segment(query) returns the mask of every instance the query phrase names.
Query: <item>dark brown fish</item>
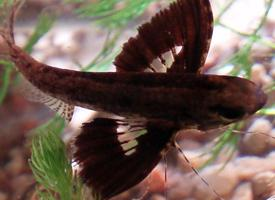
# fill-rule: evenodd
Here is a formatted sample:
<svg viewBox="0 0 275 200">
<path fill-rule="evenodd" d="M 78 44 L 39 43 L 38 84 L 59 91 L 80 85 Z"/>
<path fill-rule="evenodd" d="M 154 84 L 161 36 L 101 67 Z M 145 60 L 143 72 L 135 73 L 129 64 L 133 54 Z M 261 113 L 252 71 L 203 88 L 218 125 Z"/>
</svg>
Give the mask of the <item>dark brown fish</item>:
<svg viewBox="0 0 275 200">
<path fill-rule="evenodd" d="M 75 146 L 77 147 L 74 157 L 81 167 L 80 175 L 85 183 L 92 187 L 94 192 L 103 199 L 107 199 L 124 191 L 143 180 L 156 165 L 173 142 L 176 134 L 180 129 L 194 128 L 205 130 L 222 126 L 248 117 L 264 106 L 267 97 L 260 88 L 250 81 L 242 78 L 226 76 L 204 75 L 200 73 L 205 61 L 212 35 L 213 23 L 212 11 L 208 0 L 177 0 L 167 8 L 155 15 L 150 22 L 142 25 L 138 30 L 138 35 L 124 44 L 122 52 L 117 56 L 114 63 L 117 68 L 118 73 L 98 73 L 80 72 L 55 68 L 37 62 L 5 36 L 8 44 L 10 57 L 24 77 L 31 92 L 32 99 L 46 104 L 70 121 L 74 105 L 90 109 L 112 113 L 120 117 L 114 119 L 108 118 L 98 118 L 89 123 L 83 125 L 81 134 L 76 138 Z"/>
</svg>

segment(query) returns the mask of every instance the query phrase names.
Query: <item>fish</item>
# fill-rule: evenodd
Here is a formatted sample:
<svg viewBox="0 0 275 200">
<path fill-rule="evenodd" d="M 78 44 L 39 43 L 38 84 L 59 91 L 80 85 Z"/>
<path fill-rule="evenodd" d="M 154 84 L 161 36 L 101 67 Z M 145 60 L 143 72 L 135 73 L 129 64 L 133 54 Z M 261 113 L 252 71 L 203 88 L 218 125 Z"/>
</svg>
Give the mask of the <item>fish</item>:
<svg viewBox="0 0 275 200">
<path fill-rule="evenodd" d="M 74 141 L 75 152 L 73 158 L 80 168 L 79 175 L 85 184 L 93 189 L 93 196 L 98 196 L 102 199 L 108 199 L 125 191 L 145 179 L 170 148 L 175 146 L 175 137 L 180 130 L 194 128 L 202 131 L 221 127 L 248 118 L 264 106 L 267 100 L 267 96 L 260 87 L 248 79 L 230 76 L 204 74 L 203 69 L 211 41 L 213 29 L 213 15 L 209 0 L 177 0 L 153 16 L 150 21 L 145 23 L 139 27 L 137 35 L 131 38 L 123 45 L 121 53 L 113 60 L 117 72 L 85 72 L 56 68 L 37 61 L 17 46 L 12 38 L 12 30 L 8 31 L 9 35 L 0 33 L 7 45 L 9 58 L 23 76 L 26 96 L 35 101 L 43 103 L 58 113 L 68 121 L 72 118 L 74 107 L 78 106 L 96 111 L 109 113 L 117 117 L 98 117 L 89 122 L 83 124 L 81 131 Z"/>
</svg>

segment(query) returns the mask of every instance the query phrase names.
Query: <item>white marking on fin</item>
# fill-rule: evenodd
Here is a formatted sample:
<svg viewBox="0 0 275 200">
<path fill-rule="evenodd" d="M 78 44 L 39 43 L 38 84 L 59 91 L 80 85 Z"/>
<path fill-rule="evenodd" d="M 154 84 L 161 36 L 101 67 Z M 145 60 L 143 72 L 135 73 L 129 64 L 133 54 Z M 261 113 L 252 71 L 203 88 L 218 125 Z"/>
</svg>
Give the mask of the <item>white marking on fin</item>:
<svg viewBox="0 0 275 200">
<path fill-rule="evenodd" d="M 176 55 L 177 54 L 182 50 L 182 46 L 175 46 L 174 48 L 175 50 Z"/>
<path fill-rule="evenodd" d="M 147 68 L 143 71 L 146 72 L 154 72 L 152 69 L 148 68 Z"/>
<path fill-rule="evenodd" d="M 120 141 L 121 143 L 126 141 L 133 140 L 147 133 L 147 130 L 146 129 L 142 129 L 142 130 L 133 131 L 125 132 L 125 134 L 119 135 L 118 136 L 119 143 Z"/>
<path fill-rule="evenodd" d="M 161 56 L 165 62 L 166 69 L 167 67 L 169 69 L 172 65 L 174 61 L 174 57 L 172 53 L 172 51 L 168 51 L 164 53 L 161 55 Z"/>
<path fill-rule="evenodd" d="M 154 59 L 150 65 L 153 69 L 155 69 L 156 72 L 166 72 L 166 68 L 164 64 L 161 62 L 160 58 L 155 58 L 157 59 Z"/>
<path fill-rule="evenodd" d="M 117 130 L 118 133 L 117 138 L 120 144 L 120 145 L 124 151 L 124 155 L 129 156 L 136 152 L 136 147 L 138 144 L 138 140 L 136 139 L 143 135 L 147 134 L 147 130 L 144 127 L 144 122 L 146 122 L 142 119 L 136 120 L 138 119 L 127 119 L 123 122 L 119 123 Z"/>
<path fill-rule="evenodd" d="M 124 155 L 129 156 L 136 152 L 136 149 L 132 149 L 126 152 L 125 153 Z"/>
<path fill-rule="evenodd" d="M 129 142 L 121 144 L 121 146 L 125 152 L 126 151 L 132 149 L 138 145 L 138 141 L 136 140 L 130 140 Z"/>
<path fill-rule="evenodd" d="M 170 50 L 161 54 L 160 56 L 154 59 L 150 65 L 150 68 L 145 69 L 144 71 L 147 72 L 160 72 L 164 73 L 167 72 L 167 69 L 171 68 L 175 60 L 175 56 L 178 54 L 179 54 L 183 47 L 181 46 L 175 46 Z"/>
<path fill-rule="evenodd" d="M 21 92 L 29 101 L 38 102 L 42 103 L 47 106 L 52 110 L 54 111 L 63 118 L 67 121 L 70 122 L 72 118 L 74 110 L 74 106 L 66 103 L 43 92 L 30 83 L 30 82 L 23 77 L 22 76 L 23 83 L 20 89 L 23 92 Z"/>
</svg>

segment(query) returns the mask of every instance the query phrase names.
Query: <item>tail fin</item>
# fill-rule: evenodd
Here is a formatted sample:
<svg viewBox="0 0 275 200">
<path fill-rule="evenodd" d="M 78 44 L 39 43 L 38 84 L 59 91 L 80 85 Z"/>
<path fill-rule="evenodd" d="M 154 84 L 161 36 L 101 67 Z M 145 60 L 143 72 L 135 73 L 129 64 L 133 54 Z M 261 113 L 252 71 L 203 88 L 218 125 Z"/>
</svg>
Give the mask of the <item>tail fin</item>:
<svg viewBox="0 0 275 200">
<path fill-rule="evenodd" d="M 0 15 L 0 26 L 1 26 L 0 30 L 0 34 L 3 40 L 4 40 L 4 44 L 2 45 L 6 45 L 9 47 L 5 48 L 3 48 L 4 50 L 5 51 L 7 48 L 8 52 L 15 43 L 14 34 L 14 24 L 16 15 L 21 6 L 23 5 L 24 1 L 16 0 L 12 1 L 12 3 L 9 2 L 11 1 L 5 0 L 2 3 L 0 10 L 1 14 Z M 1 54 L 5 54 L 7 52 L 4 52 L 3 53 L 1 49 Z"/>
<path fill-rule="evenodd" d="M 28 69 L 34 67 L 40 66 L 42 68 L 46 66 L 42 63 L 40 63 L 35 60 L 29 55 L 23 51 L 20 47 L 16 46 L 14 36 L 14 24 L 16 15 L 18 11 L 24 2 L 24 0 L 13 0 L 12 5 L 8 0 L 4 0 L 0 8 L 0 35 L 3 40 L 1 44 L 0 53 L 4 58 L 8 57 L 9 60 L 13 62 L 18 70 L 22 75 L 22 84 L 20 84 L 19 88 L 23 96 L 25 96 L 29 101 L 39 102 L 44 104 L 56 112 L 62 117 L 69 122 L 71 119 L 73 114 L 74 106 L 66 103 L 44 92 L 31 82 L 31 77 L 34 76 L 29 74 L 36 72 Z"/>
</svg>

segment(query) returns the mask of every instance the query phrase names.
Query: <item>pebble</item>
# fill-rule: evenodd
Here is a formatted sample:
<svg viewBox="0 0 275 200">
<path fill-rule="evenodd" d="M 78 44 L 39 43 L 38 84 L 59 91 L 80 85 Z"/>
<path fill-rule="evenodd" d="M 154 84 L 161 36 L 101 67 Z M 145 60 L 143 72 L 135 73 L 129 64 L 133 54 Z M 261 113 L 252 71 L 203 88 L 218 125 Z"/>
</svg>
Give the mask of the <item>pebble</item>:
<svg viewBox="0 0 275 200">
<path fill-rule="evenodd" d="M 170 174 L 168 174 L 168 186 L 167 191 L 168 199 L 170 200 L 174 200 L 186 198 L 190 196 L 192 192 L 194 184 L 193 185 L 193 181 L 189 174 L 185 174 L 178 172 L 175 170 Z"/>
<path fill-rule="evenodd" d="M 273 128 L 270 133 L 269 136 L 270 134 L 270 138 L 268 140 L 269 145 L 270 149 L 274 149 L 275 147 L 275 128 Z"/>
<path fill-rule="evenodd" d="M 257 84 L 260 85 L 269 84 L 273 82 L 273 79 L 271 75 L 270 77 L 267 73 L 266 67 L 262 64 L 257 63 L 253 65 L 251 69 L 251 80 Z"/>
<path fill-rule="evenodd" d="M 178 163 L 181 168 L 185 171 L 192 171 L 190 165 L 195 168 L 199 168 L 200 167 L 209 159 L 210 159 L 210 155 L 208 154 L 204 154 L 204 152 L 199 150 L 195 151 L 184 151 L 184 153 L 186 157 L 189 161 L 189 163 L 184 159 L 180 153 L 178 153 Z"/>
<path fill-rule="evenodd" d="M 150 199 L 151 200 L 165 200 L 167 199 L 163 196 L 158 194 L 153 195 Z"/>
<path fill-rule="evenodd" d="M 12 194 L 14 198 L 15 199 L 19 199 L 26 195 L 26 192 L 33 187 L 32 184 L 34 183 L 34 179 L 32 175 L 26 174 L 22 174 L 12 179 L 11 183 L 14 193 Z"/>
<path fill-rule="evenodd" d="M 18 175 L 23 172 L 23 171 L 25 168 L 26 162 L 25 158 L 22 154 L 22 150 L 19 148 L 15 148 L 17 149 L 12 149 L 11 154 L 10 152 L 11 157 L 11 161 L 5 166 L 6 171 L 10 174 L 14 176 Z"/>
<path fill-rule="evenodd" d="M 231 196 L 231 200 L 252 200 L 253 198 L 252 190 L 251 187 L 251 183 L 247 182 L 243 183 L 241 183 L 235 190 L 232 197 Z"/>
<path fill-rule="evenodd" d="M 248 156 L 237 158 L 233 163 L 235 166 L 236 173 L 238 173 L 239 179 L 242 180 L 249 180 L 258 173 L 259 173 L 270 170 L 275 170 L 275 154 L 274 156 L 271 152 L 267 157 L 263 158 L 265 157 L 261 158 L 256 156 Z"/>
<path fill-rule="evenodd" d="M 265 171 L 267 172 L 263 172 L 256 175 L 252 178 L 252 186 L 254 199 L 266 199 L 272 195 L 273 193 L 274 195 L 275 187 L 275 173 L 271 171 Z"/>
<path fill-rule="evenodd" d="M 239 181 L 238 177 L 238 173 L 236 171 L 235 167 L 230 163 L 229 163 L 223 168 L 222 169 L 223 165 L 216 165 L 209 167 L 205 168 L 200 174 L 200 176 L 204 178 L 207 182 L 209 186 L 203 183 L 201 179 L 199 177 L 195 177 L 195 191 L 194 196 L 199 200 L 212 199 L 216 199 L 217 197 L 211 188 L 213 188 L 219 195 L 224 197 L 229 195 L 233 192 Z"/>
<path fill-rule="evenodd" d="M 259 118 L 254 121 L 252 125 L 248 128 L 247 132 L 242 139 L 241 144 L 241 151 L 244 153 L 248 154 L 259 155 L 265 152 L 269 149 L 269 142 L 268 142 L 270 139 L 269 135 L 272 129 L 272 125 L 270 121 L 264 118 Z"/>
</svg>

